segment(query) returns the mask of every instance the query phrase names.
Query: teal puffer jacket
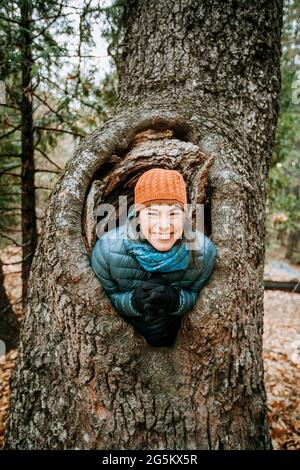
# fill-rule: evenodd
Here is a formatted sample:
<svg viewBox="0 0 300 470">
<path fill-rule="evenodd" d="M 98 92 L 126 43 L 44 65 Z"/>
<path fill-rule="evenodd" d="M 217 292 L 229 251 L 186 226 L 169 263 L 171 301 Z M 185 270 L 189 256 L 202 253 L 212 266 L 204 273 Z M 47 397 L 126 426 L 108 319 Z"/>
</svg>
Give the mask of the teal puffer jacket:
<svg viewBox="0 0 300 470">
<path fill-rule="evenodd" d="M 103 234 L 96 242 L 93 248 L 91 256 L 91 264 L 94 271 L 111 301 L 114 307 L 120 315 L 126 319 L 132 318 L 140 318 L 142 314 L 133 307 L 131 300 L 133 292 L 142 282 L 148 279 L 152 273 L 144 269 L 139 263 L 135 256 L 128 252 L 124 243 L 124 232 L 126 229 L 126 223 Z M 179 289 L 180 300 L 178 310 L 169 314 L 173 316 L 180 317 L 193 308 L 195 304 L 200 291 L 208 281 L 212 273 L 217 252 L 215 245 L 208 237 L 203 234 L 199 234 L 201 242 L 197 251 L 197 259 L 200 266 L 194 266 L 193 257 L 188 266 L 185 270 L 179 270 L 171 272 L 161 272 L 160 274 L 174 287 Z"/>
</svg>

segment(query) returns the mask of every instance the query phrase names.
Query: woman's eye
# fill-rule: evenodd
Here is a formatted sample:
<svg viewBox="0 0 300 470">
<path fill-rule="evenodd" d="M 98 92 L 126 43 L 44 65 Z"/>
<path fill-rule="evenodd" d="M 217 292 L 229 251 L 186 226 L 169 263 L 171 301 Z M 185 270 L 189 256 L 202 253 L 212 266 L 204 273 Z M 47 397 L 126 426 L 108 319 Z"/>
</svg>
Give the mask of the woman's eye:
<svg viewBox="0 0 300 470">
<path fill-rule="evenodd" d="M 170 212 L 169 217 L 175 218 L 173 217 L 180 217 L 182 214 L 178 212 L 174 212 L 176 213 L 171 213 Z M 148 216 L 154 217 L 158 217 L 158 214 L 152 212 L 148 212 Z"/>
</svg>

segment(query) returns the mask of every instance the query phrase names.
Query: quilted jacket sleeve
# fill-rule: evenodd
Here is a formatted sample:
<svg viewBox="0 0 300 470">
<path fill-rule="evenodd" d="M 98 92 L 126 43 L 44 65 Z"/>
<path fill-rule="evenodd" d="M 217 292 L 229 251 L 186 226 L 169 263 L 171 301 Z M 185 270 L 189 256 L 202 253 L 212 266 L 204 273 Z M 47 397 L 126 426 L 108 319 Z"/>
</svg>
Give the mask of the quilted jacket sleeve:
<svg viewBox="0 0 300 470">
<path fill-rule="evenodd" d="M 213 242 L 207 237 L 205 237 L 204 254 L 202 263 L 203 267 L 201 271 L 198 279 L 191 285 L 189 289 L 180 288 L 180 302 L 178 310 L 174 312 L 170 313 L 170 315 L 177 316 L 182 316 L 193 308 L 197 300 L 200 291 L 208 281 L 212 273 L 214 266 L 216 256 L 217 252 L 216 248 Z"/>
<path fill-rule="evenodd" d="M 109 238 L 103 239 L 99 238 L 96 242 L 92 251 L 91 260 L 91 264 L 94 271 L 111 301 L 114 307 L 122 316 L 133 317 L 142 317 L 143 315 L 134 308 L 131 301 L 133 291 L 122 292 L 118 290 L 117 283 L 111 278 L 109 266 Z"/>
</svg>

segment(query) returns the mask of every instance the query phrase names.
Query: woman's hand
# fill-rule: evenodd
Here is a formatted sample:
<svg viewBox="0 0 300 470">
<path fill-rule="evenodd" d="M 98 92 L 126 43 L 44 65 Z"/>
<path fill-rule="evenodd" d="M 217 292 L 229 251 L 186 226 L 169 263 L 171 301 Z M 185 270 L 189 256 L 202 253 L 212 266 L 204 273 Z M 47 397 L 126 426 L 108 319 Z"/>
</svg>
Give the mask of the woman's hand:
<svg viewBox="0 0 300 470">
<path fill-rule="evenodd" d="M 151 312 L 155 314 L 155 309 L 159 313 L 170 313 L 176 311 L 179 307 L 179 289 L 175 288 L 168 284 L 163 285 L 159 285 L 153 288 L 150 292 L 145 304 L 145 310 L 151 310 Z"/>
<path fill-rule="evenodd" d="M 132 297 L 132 302 L 134 307 L 141 313 L 149 313 L 149 309 L 153 307 L 148 301 L 150 297 L 153 290 L 158 287 L 164 285 L 168 285 L 167 281 L 158 273 L 153 273 L 147 281 L 143 281 L 139 287 L 134 290 Z M 163 313 L 163 309 L 158 309 L 162 311 L 157 313 Z"/>
</svg>

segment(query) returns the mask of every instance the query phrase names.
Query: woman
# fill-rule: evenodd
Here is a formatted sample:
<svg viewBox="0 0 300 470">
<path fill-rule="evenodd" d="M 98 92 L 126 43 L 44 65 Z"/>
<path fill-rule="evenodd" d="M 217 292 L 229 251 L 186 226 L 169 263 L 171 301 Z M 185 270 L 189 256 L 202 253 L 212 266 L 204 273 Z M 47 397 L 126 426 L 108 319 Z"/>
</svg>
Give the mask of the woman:
<svg viewBox="0 0 300 470">
<path fill-rule="evenodd" d="M 157 347 L 172 346 L 176 338 L 182 316 L 194 307 L 200 290 L 210 278 L 214 265 L 216 254 L 216 249 L 212 241 L 202 233 L 196 230 L 197 250 L 190 250 L 185 235 L 187 196 L 184 179 L 178 171 L 159 168 L 154 168 L 142 174 L 136 184 L 134 192 L 134 206 L 129 212 L 126 223 L 117 228 L 104 233 L 96 242 L 91 255 L 92 267 L 118 313 L 140 333 L 144 336 L 149 345 Z"/>
</svg>

